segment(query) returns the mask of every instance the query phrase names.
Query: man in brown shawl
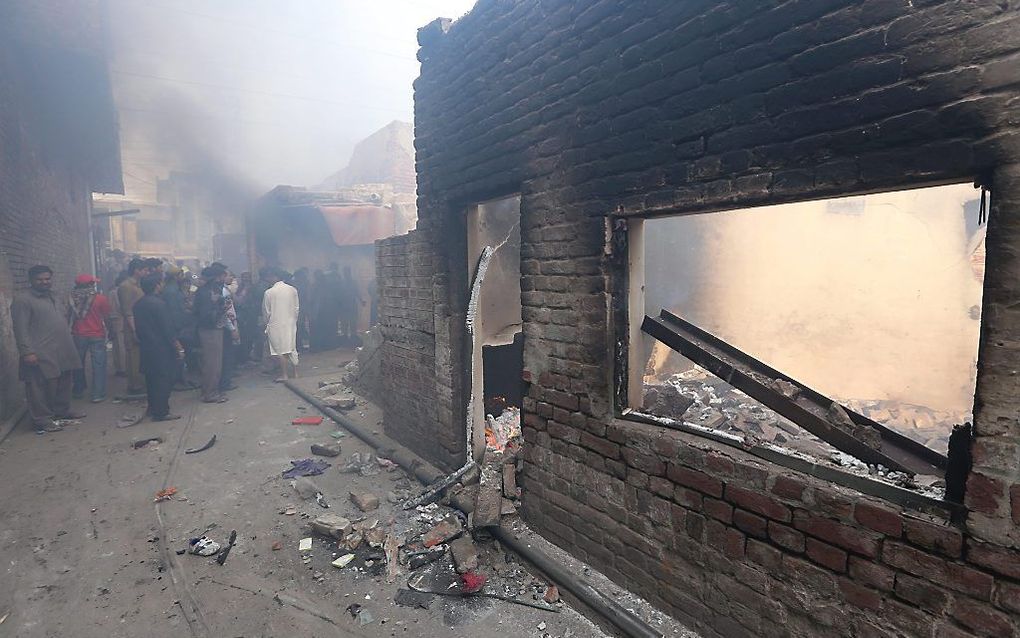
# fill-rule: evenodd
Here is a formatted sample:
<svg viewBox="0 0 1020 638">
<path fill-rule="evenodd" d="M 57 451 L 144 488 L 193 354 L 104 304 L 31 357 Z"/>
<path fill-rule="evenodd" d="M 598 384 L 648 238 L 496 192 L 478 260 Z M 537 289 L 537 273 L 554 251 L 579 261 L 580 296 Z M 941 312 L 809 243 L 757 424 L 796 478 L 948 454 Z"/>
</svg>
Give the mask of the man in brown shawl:
<svg viewBox="0 0 1020 638">
<path fill-rule="evenodd" d="M 65 305 L 57 302 L 52 293 L 52 268 L 37 264 L 28 270 L 30 289 L 16 295 L 11 305 L 11 312 L 14 334 L 19 354 L 19 378 L 25 382 L 29 412 L 37 431 L 59 431 L 62 427 L 59 421 L 83 418 L 84 414 L 72 413 L 70 402 L 74 371 L 81 368 L 81 362 L 73 340 L 65 311 Z"/>
</svg>

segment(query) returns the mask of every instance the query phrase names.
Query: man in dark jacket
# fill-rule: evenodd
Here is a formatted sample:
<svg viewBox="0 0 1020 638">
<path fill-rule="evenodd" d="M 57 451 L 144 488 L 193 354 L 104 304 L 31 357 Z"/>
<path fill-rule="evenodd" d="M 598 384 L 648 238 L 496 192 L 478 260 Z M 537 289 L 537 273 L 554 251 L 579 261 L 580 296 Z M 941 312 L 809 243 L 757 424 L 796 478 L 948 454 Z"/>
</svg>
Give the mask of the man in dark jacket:
<svg viewBox="0 0 1020 638">
<path fill-rule="evenodd" d="M 82 367 L 68 324 L 64 304 L 58 304 L 51 291 L 53 270 L 48 266 L 38 265 L 28 269 L 30 289 L 15 296 L 10 308 L 14 335 L 19 355 L 19 377 L 25 384 L 29 413 L 37 431 L 61 431 L 60 420 L 81 418 L 85 415 L 71 412 L 71 396 L 74 371 Z"/>
<path fill-rule="evenodd" d="M 220 386 L 223 358 L 224 338 L 224 330 L 227 324 L 227 305 L 222 291 L 227 277 L 227 269 L 217 263 L 204 269 L 201 274 L 204 282 L 196 293 L 193 310 L 196 318 L 200 346 L 202 353 L 202 401 L 208 403 L 222 403 L 228 399 L 220 391 Z"/>
<path fill-rule="evenodd" d="M 145 296 L 134 305 L 135 332 L 139 343 L 141 369 L 145 376 L 149 415 L 155 421 L 165 421 L 179 419 L 180 415 L 170 414 L 169 401 L 177 371 L 178 361 L 183 358 L 184 353 L 170 319 L 167 303 L 159 296 L 163 283 L 163 274 L 153 273 L 142 277 L 140 284 Z"/>
<path fill-rule="evenodd" d="M 166 271 L 162 290 L 159 296 L 166 302 L 169 318 L 175 334 L 178 340 L 187 351 L 192 340 L 188 338 L 188 332 L 194 332 L 194 327 L 186 307 L 185 293 L 182 289 L 182 278 L 184 274 L 181 268 L 173 266 Z M 188 390 L 196 387 L 187 381 L 185 375 L 185 362 L 182 358 L 176 365 L 175 390 Z"/>
</svg>

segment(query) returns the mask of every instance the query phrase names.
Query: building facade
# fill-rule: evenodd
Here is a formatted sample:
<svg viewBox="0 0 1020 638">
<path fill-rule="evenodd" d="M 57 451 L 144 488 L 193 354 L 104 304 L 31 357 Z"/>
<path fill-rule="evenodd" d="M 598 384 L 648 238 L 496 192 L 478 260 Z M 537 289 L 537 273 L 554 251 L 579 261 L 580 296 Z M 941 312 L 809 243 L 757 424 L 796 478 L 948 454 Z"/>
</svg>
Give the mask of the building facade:
<svg viewBox="0 0 1020 638">
<path fill-rule="evenodd" d="M 513 224 L 501 238 L 485 234 L 502 222 L 496 211 L 517 205 L 520 292 L 498 266 L 507 305 L 487 310 L 512 332 L 517 294 L 523 339 L 524 515 L 544 535 L 707 636 L 918 636 L 1015 635 L 1020 631 L 1020 427 L 1016 389 L 1020 223 L 1020 99 L 1020 15 L 1013 3 L 813 0 L 809 2 L 722 2 L 580 3 L 483 1 L 456 23 L 440 20 L 419 32 L 421 76 L 415 83 L 418 229 L 378 243 L 386 432 L 447 468 L 459 467 L 474 440 L 464 435 L 472 396 L 482 392 L 471 369 L 479 345 L 466 320 L 475 320 L 471 289 L 483 288 L 477 237 L 497 252 L 515 244 Z M 659 218 L 708 213 L 974 181 L 989 191 L 972 445 L 964 446 L 966 495 L 956 503 L 819 470 L 758 446 L 633 419 L 635 366 L 644 305 L 635 267 L 646 222 Z"/>
<path fill-rule="evenodd" d="M 94 271 L 89 218 L 92 192 L 123 193 L 117 123 L 103 42 L 105 38 L 105 4 L 99 1 L 42 0 L 38 2 L 7 2 L 0 4 L 0 422 L 14 415 L 23 403 L 23 392 L 17 378 L 17 355 L 11 331 L 9 308 L 13 293 L 27 286 L 26 270 L 41 262 L 54 268 L 54 289 L 59 295 L 68 292 L 77 273 Z"/>
</svg>

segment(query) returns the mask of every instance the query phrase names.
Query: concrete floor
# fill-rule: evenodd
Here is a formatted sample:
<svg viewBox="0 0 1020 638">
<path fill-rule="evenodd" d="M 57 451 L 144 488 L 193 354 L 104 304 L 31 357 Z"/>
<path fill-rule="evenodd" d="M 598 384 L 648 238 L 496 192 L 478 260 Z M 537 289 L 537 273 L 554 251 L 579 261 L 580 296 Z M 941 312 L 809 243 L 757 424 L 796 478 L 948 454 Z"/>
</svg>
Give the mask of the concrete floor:
<svg viewBox="0 0 1020 638">
<path fill-rule="evenodd" d="M 213 405 L 199 403 L 195 392 L 173 394 L 172 409 L 185 417 L 179 421 L 118 427 L 124 415 L 143 411 L 144 403 L 78 405 L 89 413 L 82 423 L 55 434 L 37 435 L 23 424 L 0 445 L 0 502 L 4 503 L 0 532 L 0 619 L 0 636 L 152 637 L 469 636 L 603 636 L 599 629 L 567 605 L 559 614 L 492 600 L 437 599 L 427 610 L 396 606 L 392 598 L 409 576 L 403 571 L 395 583 L 352 570 L 329 567 L 333 548 L 317 538 L 311 564 L 301 563 L 298 540 L 310 535 L 303 514 L 323 513 L 315 503 L 302 502 L 282 473 L 292 459 L 309 458 L 309 444 L 332 442 L 329 419 L 319 426 L 293 426 L 290 419 L 316 411 L 284 387 L 253 370 L 242 373 L 228 403 Z M 336 471 L 350 453 L 370 450 L 350 434 L 341 440 L 343 454 L 324 475 L 313 478 L 332 504 L 330 512 L 355 517 L 347 492 L 367 489 L 381 496 L 380 521 L 401 517 L 384 498 L 401 472 L 365 477 Z M 236 528 L 238 543 L 223 567 L 208 558 L 175 554 L 193 537 L 206 533 L 221 542 Z M 316 388 L 316 376 L 338 376 L 342 352 L 303 357 L 304 387 Z M 349 413 L 352 418 L 380 430 L 378 413 L 370 404 Z M 363 626 L 344 610 L 355 601 L 370 611 L 375 621 Z M 172 501 L 153 503 L 155 492 L 171 485 L 179 490 Z M 184 449 L 201 446 L 215 433 L 217 444 L 200 454 L 184 455 Z M 164 443 L 133 449 L 133 441 L 159 435 Z M 291 503 L 299 510 L 295 516 L 280 513 Z M 282 541 L 283 550 L 271 551 L 273 541 Z M 114 380 L 114 392 L 122 387 L 122 380 Z"/>
</svg>

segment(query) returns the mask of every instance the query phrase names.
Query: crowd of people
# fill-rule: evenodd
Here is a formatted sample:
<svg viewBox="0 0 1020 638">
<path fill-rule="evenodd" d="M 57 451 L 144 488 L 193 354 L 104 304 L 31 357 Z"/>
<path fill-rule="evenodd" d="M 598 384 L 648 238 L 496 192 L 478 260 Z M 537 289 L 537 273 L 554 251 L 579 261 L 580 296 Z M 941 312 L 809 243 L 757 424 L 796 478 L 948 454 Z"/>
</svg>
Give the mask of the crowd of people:
<svg viewBox="0 0 1020 638">
<path fill-rule="evenodd" d="M 128 398 L 146 396 L 148 416 L 157 421 L 181 418 L 169 410 L 172 391 L 200 389 L 203 403 L 227 402 L 227 393 L 237 387 L 233 380 L 238 364 L 265 363 L 264 371 L 282 381 L 297 375 L 299 350 L 321 351 L 359 343 L 357 331 L 359 309 L 368 303 L 361 295 L 348 267 L 341 273 L 335 264 L 310 276 L 307 267 L 291 274 L 277 267 L 261 268 L 255 281 L 248 272 L 236 278 L 226 265 L 215 261 L 197 272 L 158 259 L 137 257 L 116 261 L 101 280 L 88 274 L 77 275 L 69 300 L 57 299 L 53 293 L 53 269 L 43 264 L 28 269 L 29 289 L 15 296 L 10 309 L 19 356 L 19 375 L 25 384 L 29 414 L 38 432 L 56 431 L 85 415 L 71 410 L 71 398 L 83 398 L 87 389 L 94 404 L 107 400 L 108 348 L 112 350 L 115 374 L 126 378 Z M 370 295 L 372 322 L 376 311 L 374 290 Z"/>
</svg>

